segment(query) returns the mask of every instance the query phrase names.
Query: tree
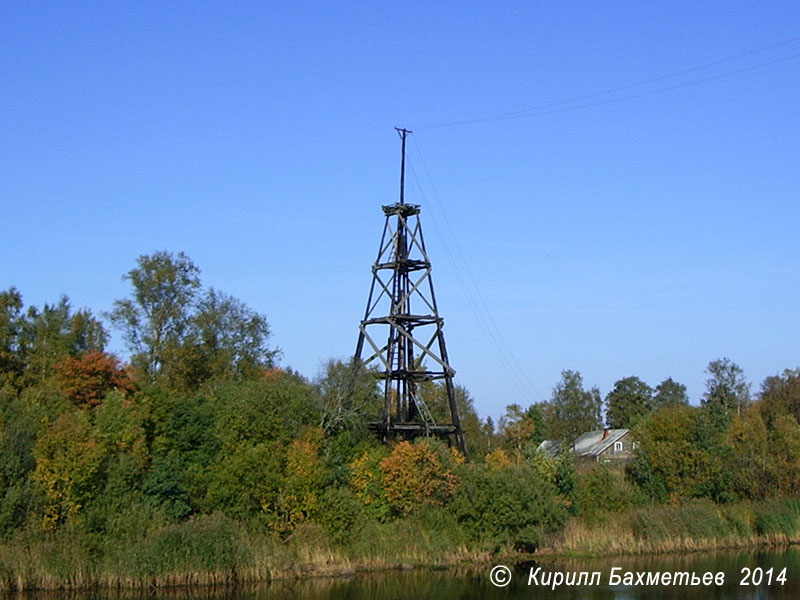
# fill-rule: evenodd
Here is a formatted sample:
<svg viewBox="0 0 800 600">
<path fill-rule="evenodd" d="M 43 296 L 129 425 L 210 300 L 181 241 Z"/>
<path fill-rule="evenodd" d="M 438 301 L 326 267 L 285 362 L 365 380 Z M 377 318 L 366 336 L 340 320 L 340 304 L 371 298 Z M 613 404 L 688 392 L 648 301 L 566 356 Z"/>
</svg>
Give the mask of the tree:
<svg viewBox="0 0 800 600">
<path fill-rule="evenodd" d="M 248 307 L 237 299 L 212 288 L 202 294 L 198 268 L 184 253 L 176 255 L 162 251 L 149 256 L 139 256 L 137 267 L 123 277 L 134 285 L 132 298 L 115 301 L 110 317 L 115 326 L 121 329 L 133 355 L 132 363 L 151 383 L 159 379 L 172 389 L 193 391 L 209 381 L 251 379 L 273 366 L 280 351 L 267 347 L 270 333 L 266 318 Z"/>
<path fill-rule="evenodd" d="M 480 452 L 482 445 L 479 441 L 482 435 L 482 425 L 474 406 L 474 401 L 470 392 L 465 386 L 457 384 L 454 387 L 454 395 L 463 433 L 468 446 L 468 453 L 472 455 Z M 426 405 L 436 423 L 452 423 L 452 417 L 445 382 L 424 381 L 417 386 L 418 395 Z"/>
<path fill-rule="evenodd" d="M 634 375 L 617 381 L 614 388 L 606 397 L 606 423 L 611 428 L 632 428 L 653 410 L 653 389 Z"/>
<path fill-rule="evenodd" d="M 54 366 L 55 378 L 59 387 L 65 395 L 77 405 L 95 406 L 101 403 L 107 392 L 117 389 L 125 394 L 132 394 L 134 390 L 133 382 L 114 356 L 100 351 L 83 352 L 79 357 L 69 355 Z"/>
<path fill-rule="evenodd" d="M 653 413 L 640 424 L 637 430 L 637 439 L 640 445 L 635 457 L 628 467 L 628 471 L 633 481 L 648 495 L 654 499 L 661 502 L 700 495 L 713 475 L 711 460 L 708 452 L 698 447 L 697 436 L 699 410 L 694 406 L 676 405 L 663 408 Z"/>
<path fill-rule="evenodd" d="M 68 518 L 79 514 L 81 508 L 98 492 L 101 467 L 105 452 L 103 448 L 97 443 L 86 412 L 63 413 L 38 439 L 34 448 L 36 466 L 33 476 L 43 487 L 47 500 L 44 518 L 44 528 L 53 529 Z"/>
<path fill-rule="evenodd" d="M 770 436 L 771 465 L 777 485 L 777 493 L 791 497 L 796 497 L 800 491 L 800 426 L 793 415 L 783 415 L 775 420 Z"/>
<path fill-rule="evenodd" d="M 557 500 L 557 492 L 552 483 L 542 478 L 535 468 L 528 463 L 502 465 L 493 464 L 473 464 L 459 471 L 460 484 L 447 509 L 470 536 L 482 543 L 492 541 L 498 544 L 509 544 L 520 550 L 531 552 L 535 550 L 542 537 L 560 529 L 566 520 L 567 515 L 562 503 Z"/>
<path fill-rule="evenodd" d="M 291 530 L 299 523 L 318 510 L 326 476 L 326 470 L 320 455 L 321 448 L 324 440 L 324 433 L 319 427 L 307 427 L 301 432 L 300 437 L 291 442 L 286 453 L 286 474 L 282 489 L 282 511 L 286 528 Z"/>
<path fill-rule="evenodd" d="M 687 394 L 686 386 L 676 382 L 670 377 L 661 382 L 655 389 L 655 393 L 653 397 L 653 408 L 657 409 L 664 406 L 684 405 L 688 405 L 689 401 Z"/>
<path fill-rule="evenodd" d="M 53 375 L 54 366 L 68 356 L 77 356 L 88 351 L 102 351 L 107 340 L 107 335 L 101 323 L 86 309 L 73 313 L 68 298 L 63 295 L 56 305 L 45 304 L 42 309 L 29 307 L 24 318 L 18 319 L 18 354 L 22 362 L 22 385 L 30 385 L 43 382 Z"/>
<path fill-rule="evenodd" d="M 557 489 L 566 509 L 572 514 L 576 513 L 578 508 L 577 503 L 577 473 L 574 454 L 570 452 L 562 452 L 556 459 L 554 478 L 554 482 Z"/>
<path fill-rule="evenodd" d="M 500 426 L 505 446 L 521 454 L 528 455 L 532 454 L 544 438 L 543 431 L 544 427 L 542 414 L 538 405 L 532 405 L 525 410 L 519 405 L 515 403 L 506 407 L 506 412 L 501 419 Z"/>
<path fill-rule="evenodd" d="M 267 342 L 270 332 L 266 318 L 248 307 L 237 299 L 211 288 L 203 297 L 191 322 L 193 334 L 205 350 L 216 370 L 221 375 L 228 374 L 236 378 L 241 378 L 272 367 L 279 350 L 269 348 Z"/>
<path fill-rule="evenodd" d="M 551 408 L 549 428 L 551 435 L 555 438 L 571 444 L 583 433 L 601 428 L 601 415 L 602 401 L 599 390 L 595 388 L 584 390 L 582 376 L 578 371 L 565 370 L 561 373 L 562 379 L 554 388 L 550 404 Z"/>
<path fill-rule="evenodd" d="M 493 450 L 498 444 L 497 439 L 499 435 L 495 428 L 495 423 L 491 416 L 487 416 L 481 427 L 481 433 L 480 438 L 482 442 L 482 447 L 478 449 L 481 454 L 487 454 L 493 451 Z"/>
<path fill-rule="evenodd" d="M 375 368 L 367 368 L 351 359 L 351 361 L 329 360 L 324 367 L 324 373 L 317 377 L 315 384 L 321 407 L 321 420 L 320 425 L 326 433 L 331 434 L 346 430 L 358 430 L 364 427 L 370 418 L 376 419 L 380 416 L 381 396 L 378 389 L 378 381 Z"/>
<path fill-rule="evenodd" d="M 759 396 L 763 404 L 764 416 L 769 426 L 776 420 L 783 415 L 791 415 L 800 422 L 800 369 L 787 369 L 781 374 L 767 377 L 762 384 Z"/>
<path fill-rule="evenodd" d="M 408 514 L 426 505 L 443 506 L 457 490 L 457 479 L 453 472 L 453 458 L 440 441 L 429 438 L 419 438 L 416 442 L 402 441 L 393 446 L 391 454 L 380 462 L 381 483 L 388 505 L 395 514 L 402 515 Z"/>
<path fill-rule="evenodd" d="M 762 499 L 775 491 L 777 483 L 770 477 L 769 460 L 770 454 L 769 447 L 768 432 L 760 411 L 753 408 L 734 417 L 727 432 L 727 443 L 733 449 L 734 463 L 731 467 L 735 474 L 734 491 L 739 498 L 756 499 Z"/>
<path fill-rule="evenodd" d="M 268 348 L 270 332 L 266 318 L 248 307 L 238 299 L 211 288 L 199 300 L 194 311 L 190 316 L 182 339 L 170 348 L 162 373 L 174 387 L 194 390 L 207 381 L 227 379 L 238 380 L 252 378 L 264 370 L 272 368 L 280 350 Z"/>
<path fill-rule="evenodd" d="M 23 304 L 21 294 L 13 287 L 8 290 L 0 292 L 0 388 L 13 381 L 22 374 L 25 362 L 22 332 L 24 325 L 24 319 L 22 313 Z"/>
<path fill-rule="evenodd" d="M 750 386 L 744 378 L 743 370 L 735 363 L 726 357 L 709 362 L 706 371 L 711 377 L 705 381 L 707 390 L 704 396 L 703 404 L 725 415 L 740 414 L 741 410 L 750 403 Z"/>
<path fill-rule="evenodd" d="M 153 381 L 162 369 L 168 351 L 180 346 L 188 327 L 198 291 L 200 287 L 199 270 L 189 258 L 182 252 L 175 256 L 165 250 L 153 254 L 140 256 L 137 261 L 138 266 L 127 273 L 122 279 L 132 282 L 133 290 L 132 298 L 114 301 L 114 309 L 109 316 L 113 324 L 121 329 L 130 349 L 134 354 L 131 362 L 144 373 L 148 380 Z"/>
</svg>

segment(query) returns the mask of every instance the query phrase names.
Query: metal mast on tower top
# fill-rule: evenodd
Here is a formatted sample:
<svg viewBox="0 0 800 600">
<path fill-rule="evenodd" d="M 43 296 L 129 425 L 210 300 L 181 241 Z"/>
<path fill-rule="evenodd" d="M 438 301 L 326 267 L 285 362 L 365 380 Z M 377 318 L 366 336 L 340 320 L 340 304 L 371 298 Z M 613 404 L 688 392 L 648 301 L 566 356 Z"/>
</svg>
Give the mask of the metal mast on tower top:
<svg viewBox="0 0 800 600">
<path fill-rule="evenodd" d="M 360 365 L 378 364 L 384 389 L 382 419 L 370 425 L 384 441 L 392 437 L 410 439 L 420 435 L 434 435 L 453 438 L 458 449 L 466 456 L 466 447 L 455 397 L 453 378 L 455 371 L 449 364 L 443 331 L 443 319 L 439 316 L 431 275 L 431 264 L 426 251 L 419 216 L 421 206 L 405 203 L 405 180 L 406 140 L 409 130 L 397 128 L 402 144 L 399 203 L 381 207 L 386 218 L 377 258 L 372 268 L 373 276 L 364 318 L 361 322 L 354 361 Z M 426 405 L 419 384 L 428 381 L 442 381 L 450 413 L 450 423 L 436 423 Z M 388 328 L 388 337 L 379 337 L 379 331 L 386 335 Z"/>
</svg>

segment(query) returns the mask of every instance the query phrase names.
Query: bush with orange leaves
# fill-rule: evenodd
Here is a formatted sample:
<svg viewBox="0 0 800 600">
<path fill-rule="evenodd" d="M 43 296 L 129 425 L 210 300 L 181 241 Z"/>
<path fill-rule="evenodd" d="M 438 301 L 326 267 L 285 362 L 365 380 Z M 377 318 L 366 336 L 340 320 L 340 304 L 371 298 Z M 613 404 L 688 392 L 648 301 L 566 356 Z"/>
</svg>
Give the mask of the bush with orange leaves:
<svg viewBox="0 0 800 600">
<path fill-rule="evenodd" d="M 488 453 L 485 457 L 485 463 L 495 470 L 501 470 L 513 466 L 513 463 L 508 453 L 503 448 L 498 448 Z"/>
<path fill-rule="evenodd" d="M 101 403 L 106 393 L 113 390 L 118 390 L 127 395 L 134 391 L 134 383 L 126 371 L 122 367 L 115 356 L 101 351 L 90 351 L 77 356 L 68 356 L 55 366 L 56 378 L 57 383 L 66 396 L 76 405 L 95 406 Z"/>
<path fill-rule="evenodd" d="M 422 438 L 413 443 L 404 440 L 394 445 L 389 455 L 379 451 L 369 451 L 351 464 L 351 485 L 369 513 L 380 519 L 408 514 L 426 505 L 442 506 L 452 497 L 457 488 L 457 478 L 453 471 L 454 463 L 453 456 L 441 442 L 427 438 Z"/>
<path fill-rule="evenodd" d="M 320 428 L 308 426 L 302 430 L 299 438 L 292 441 L 286 452 L 286 477 L 282 493 L 279 512 L 281 517 L 274 528 L 282 533 L 287 533 L 319 508 L 319 497 L 323 491 L 323 484 L 326 473 L 320 453 L 324 440 L 324 433 Z"/>
</svg>

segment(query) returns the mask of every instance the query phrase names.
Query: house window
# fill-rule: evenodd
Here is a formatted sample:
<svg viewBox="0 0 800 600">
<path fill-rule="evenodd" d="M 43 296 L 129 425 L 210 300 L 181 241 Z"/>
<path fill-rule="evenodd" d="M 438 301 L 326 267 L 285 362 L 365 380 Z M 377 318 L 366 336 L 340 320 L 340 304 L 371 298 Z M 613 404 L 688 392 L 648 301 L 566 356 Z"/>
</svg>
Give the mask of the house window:
<svg viewBox="0 0 800 600">
<path fill-rule="evenodd" d="M 614 451 L 615 453 L 624 451 L 623 450 L 623 443 L 620 441 L 618 441 L 614 443 Z"/>
</svg>

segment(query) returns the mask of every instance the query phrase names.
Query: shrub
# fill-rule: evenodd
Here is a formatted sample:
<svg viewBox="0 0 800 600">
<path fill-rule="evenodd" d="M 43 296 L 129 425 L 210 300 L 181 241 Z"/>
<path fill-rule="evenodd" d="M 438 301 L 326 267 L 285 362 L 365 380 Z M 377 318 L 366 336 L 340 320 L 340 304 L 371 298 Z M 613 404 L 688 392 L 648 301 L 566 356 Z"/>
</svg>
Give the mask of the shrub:
<svg viewBox="0 0 800 600">
<path fill-rule="evenodd" d="M 540 478 L 535 471 L 525 464 L 504 469 L 491 468 L 485 465 L 466 465 L 459 469 L 461 484 L 449 507 L 458 522 L 477 540 L 490 540 L 498 544 L 506 544 L 527 550 L 533 549 L 539 542 L 542 535 L 556 530 L 564 523 L 566 516 L 564 508 L 555 500 L 556 493 L 552 486 Z"/>
</svg>

